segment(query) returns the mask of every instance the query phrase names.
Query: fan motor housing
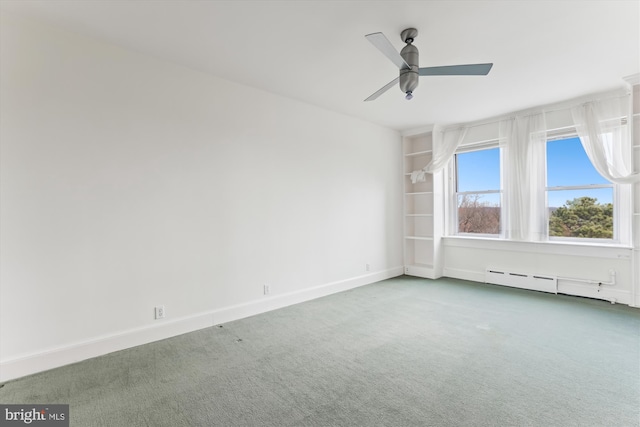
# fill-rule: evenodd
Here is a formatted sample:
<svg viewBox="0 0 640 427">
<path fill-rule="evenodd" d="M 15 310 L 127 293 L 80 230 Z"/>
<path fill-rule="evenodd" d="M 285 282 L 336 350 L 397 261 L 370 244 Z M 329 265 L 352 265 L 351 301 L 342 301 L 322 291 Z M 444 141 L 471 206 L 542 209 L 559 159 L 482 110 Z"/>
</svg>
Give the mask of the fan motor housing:
<svg viewBox="0 0 640 427">
<path fill-rule="evenodd" d="M 417 88 L 419 81 L 419 52 L 416 47 L 409 43 L 401 50 L 400 54 L 405 61 L 410 67 L 409 69 L 400 69 L 399 82 L 400 89 L 405 93 L 410 93 Z"/>
</svg>

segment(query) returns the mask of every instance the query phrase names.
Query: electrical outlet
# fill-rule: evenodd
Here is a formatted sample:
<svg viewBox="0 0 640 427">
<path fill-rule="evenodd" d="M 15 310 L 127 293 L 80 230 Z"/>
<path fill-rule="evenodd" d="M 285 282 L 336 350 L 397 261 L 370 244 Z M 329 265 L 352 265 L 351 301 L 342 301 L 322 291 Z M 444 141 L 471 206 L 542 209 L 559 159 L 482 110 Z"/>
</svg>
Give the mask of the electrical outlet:
<svg viewBox="0 0 640 427">
<path fill-rule="evenodd" d="M 271 291 L 270 284 L 264 284 L 263 290 L 264 294 L 265 295 L 269 295 Z"/>
<path fill-rule="evenodd" d="M 367 263 L 365 265 L 365 271 L 368 271 L 366 272 L 370 271 L 370 265 L 371 264 Z"/>
<path fill-rule="evenodd" d="M 165 308 L 162 304 L 161 306 L 156 306 L 155 309 L 155 319 L 160 319 L 165 318 Z"/>
</svg>

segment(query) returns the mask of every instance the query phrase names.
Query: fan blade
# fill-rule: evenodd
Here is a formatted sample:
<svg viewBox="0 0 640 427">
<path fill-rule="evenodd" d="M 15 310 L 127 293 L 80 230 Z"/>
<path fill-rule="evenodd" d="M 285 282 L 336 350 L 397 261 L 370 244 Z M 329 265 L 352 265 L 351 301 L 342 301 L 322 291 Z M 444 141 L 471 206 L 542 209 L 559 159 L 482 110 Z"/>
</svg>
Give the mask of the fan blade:
<svg viewBox="0 0 640 427">
<path fill-rule="evenodd" d="M 382 94 L 395 85 L 399 81 L 399 77 L 396 77 L 396 78 L 387 84 L 367 98 L 363 101 L 370 101 L 374 100 L 380 96 Z"/>
<path fill-rule="evenodd" d="M 493 63 L 487 63 L 483 64 L 471 64 L 447 66 L 427 67 L 419 68 L 419 76 L 435 76 L 458 75 L 487 75 L 493 66 Z"/>
<path fill-rule="evenodd" d="M 405 61 L 402 57 L 383 33 L 379 32 L 370 34 L 364 36 L 379 50 L 388 58 L 400 69 L 406 69 L 411 68 Z"/>
</svg>

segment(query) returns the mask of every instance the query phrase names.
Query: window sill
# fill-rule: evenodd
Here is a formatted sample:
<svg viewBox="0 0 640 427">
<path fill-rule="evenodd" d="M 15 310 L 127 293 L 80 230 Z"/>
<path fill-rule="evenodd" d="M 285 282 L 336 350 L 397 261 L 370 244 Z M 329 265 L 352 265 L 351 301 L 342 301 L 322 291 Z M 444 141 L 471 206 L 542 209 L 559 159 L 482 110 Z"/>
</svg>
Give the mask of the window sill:
<svg viewBox="0 0 640 427">
<path fill-rule="evenodd" d="M 488 250 L 534 253 L 560 255 L 585 256 L 600 258 L 625 259 L 630 259 L 633 248 L 627 245 L 615 244 L 615 243 L 562 241 L 529 242 L 509 240 L 495 237 L 457 236 L 444 236 L 443 241 L 445 247 L 475 248 L 479 249 Z"/>
</svg>

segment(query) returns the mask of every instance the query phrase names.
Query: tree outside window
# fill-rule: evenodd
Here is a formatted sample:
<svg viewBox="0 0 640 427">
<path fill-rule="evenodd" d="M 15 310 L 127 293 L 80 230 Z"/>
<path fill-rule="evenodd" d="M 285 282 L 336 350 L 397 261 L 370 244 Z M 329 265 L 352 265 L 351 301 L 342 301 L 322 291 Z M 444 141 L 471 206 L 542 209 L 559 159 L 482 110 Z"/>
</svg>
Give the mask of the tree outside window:
<svg viewBox="0 0 640 427">
<path fill-rule="evenodd" d="M 456 154 L 457 233 L 461 234 L 496 235 L 501 234 L 501 207 L 500 168 L 500 152 L 499 148 L 486 149 L 461 153 Z"/>
<path fill-rule="evenodd" d="M 590 162 L 578 137 L 574 137 L 547 141 L 547 196 L 549 231 L 549 237 L 553 239 L 573 238 L 584 239 L 614 239 L 614 212 L 613 201 L 614 185 L 600 176 Z"/>
</svg>

